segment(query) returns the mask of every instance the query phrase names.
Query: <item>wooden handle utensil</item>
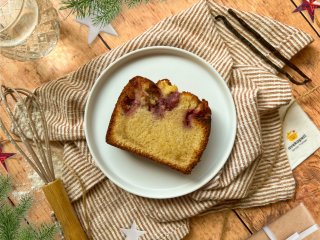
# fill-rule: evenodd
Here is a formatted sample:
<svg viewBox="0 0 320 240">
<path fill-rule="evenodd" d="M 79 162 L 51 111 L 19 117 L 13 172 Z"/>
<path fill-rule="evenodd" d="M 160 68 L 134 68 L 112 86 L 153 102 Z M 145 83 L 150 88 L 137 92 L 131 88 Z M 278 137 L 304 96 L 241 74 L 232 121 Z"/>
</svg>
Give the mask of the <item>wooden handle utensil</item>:
<svg viewBox="0 0 320 240">
<path fill-rule="evenodd" d="M 60 179 L 56 179 L 56 180 L 45 185 L 42 188 L 43 191 L 55 214 L 63 229 L 65 240 L 86 240 L 88 239 L 82 227 L 72 206 L 62 182 Z"/>
<path fill-rule="evenodd" d="M 4 108 L 3 116 L 6 112 L 7 118 L 11 120 L 9 127 L 0 116 L 0 128 L 9 140 L 37 173 L 46 184 L 42 187 L 44 193 L 63 229 L 65 240 L 87 240 L 88 238 L 79 221 L 69 199 L 61 179 L 56 179 L 55 175 L 50 144 L 50 137 L 46 119 L 40 103 L 36 95 L 26 89 L 18 88 L 9 88 L 0 84 L 0 105 Z M 26 117 L 27 121 L 21 125 L 21 116 Z M 38 118 L 33 117 L 33 114 L 37 114 L 41 118 L 40 123 Z M 13 129 L 15 137 L 8 129 Z M 23 127 L 25 124 L 28 129 L 28 131 Z M 39 122 L 43 129 L 39 129 Z M 30 136 L 25 133 L 29 132 Z M 23 149 L 20 144 L 24 145 Z"/>
</svg>

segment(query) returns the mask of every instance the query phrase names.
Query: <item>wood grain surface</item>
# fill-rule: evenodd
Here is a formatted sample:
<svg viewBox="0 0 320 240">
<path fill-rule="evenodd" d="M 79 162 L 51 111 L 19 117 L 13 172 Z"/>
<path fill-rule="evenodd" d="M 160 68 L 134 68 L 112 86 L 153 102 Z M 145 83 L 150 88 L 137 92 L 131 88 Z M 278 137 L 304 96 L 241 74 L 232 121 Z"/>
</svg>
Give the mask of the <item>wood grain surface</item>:
<svg viewBox="0 0 320 240">
<path fill-rule="evenodd" d="M 61 38 L 55 50 L 46 57 L 35 62 L 18 62 L 0 57 L 0 82 L 15 87 L 21 87 L 33 89 L 44 83 L 62 76 L 78 68 L 89 60 L 114 48 L 137 36 L 163 19 L 193 5 L 197 1 L 193 0 L 158 1 L 154 0 L 131 9 L 126 9 L 111 23 L 120 36 L 115 37 L 104 33 L 96 39 L 92 45 L 87 45 L 87 37 L 88 31 L 86 26 L 82 26 L 75 22 L 73 17 L 67 10 L 59 11 L 61 22 Z M 320 152 L 318 151 L 293 171 L 297 184 L 297 191 L 293 200 L 273 204 L 261 207 L 213 213 L 191 219 L 190 234 L 184 239 L 189 240 L 197 239 L 210 240 L 220 239 L 243 240 L 299 203 L 303 202 L 311 212 L 319 224 L 320 220 Z M 251 0 L 217 0 L 218 3 L 242 10 L 254 12 L 277 20 L 303 30 L 311 35 L 316 40 L 312 44 L 295 56 L 292 61 L 314 80 L 307 86 L 293 86 L 293 94 L 297 97 L 320 82 L 319 76 L 320 48 L 319 34 L 320 28 L 317 22 L 320 17 L 320 9 L 316 16 L 316 22 L 312 23 L 307 13 L 292 13 L 296 5 L 300 5 L 301 0 L 275 0 L 271 1 Z M 21 156 L 17 155 L 8 161 L 7 165 L 16 190 L 21 191 L 29 191 L 31 187 L 31 180 L 27 177 L 31 170 Z M 52 221 L 50 215 L 50 209 L 40 191 L 33 191 L 34 203 L 33 208 L 27 218 L 27 222 L 38 223 Z M 299 103 L 319 128 L 320 126 L 320 92 L 316 92 Z M 59 9 L 60 0 L 53 0 L 54 6 Z M 19 197 L 14 195 L 10 197 L 13 203 L 17 202 Z M 4 151 L 15 151 L 11 146 L 6 145 Z M 0 173 L 6 174 L 4 170 L 0 168 Z"/>
</svg>

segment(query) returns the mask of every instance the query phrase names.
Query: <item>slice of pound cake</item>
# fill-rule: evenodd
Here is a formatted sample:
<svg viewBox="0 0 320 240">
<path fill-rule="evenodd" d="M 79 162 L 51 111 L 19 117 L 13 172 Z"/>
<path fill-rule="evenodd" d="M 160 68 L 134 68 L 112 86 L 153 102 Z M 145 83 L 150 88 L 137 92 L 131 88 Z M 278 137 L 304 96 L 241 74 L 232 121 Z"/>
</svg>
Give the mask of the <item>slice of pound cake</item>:
<svg viewBox="0 0 320 240">
<path fill-rule="evenodd" d="M 125 86 L 119 97 L 112 115 L 106 136 L 106 142 L 114 146 L 148 158 L 158 162 L 169 166 L 174 169 L 186 174 L 190 173 L 194 167 L 199 161 L 208 141 L 211 125 L 211 111 L 206 100 L 199 101 L 198 97 L 188 92 L 178 92 L 177 87 L 171 84 L 169 80 L 160 80 L 156 84 L 147 78 L 136 76 Z"/>
</svg>

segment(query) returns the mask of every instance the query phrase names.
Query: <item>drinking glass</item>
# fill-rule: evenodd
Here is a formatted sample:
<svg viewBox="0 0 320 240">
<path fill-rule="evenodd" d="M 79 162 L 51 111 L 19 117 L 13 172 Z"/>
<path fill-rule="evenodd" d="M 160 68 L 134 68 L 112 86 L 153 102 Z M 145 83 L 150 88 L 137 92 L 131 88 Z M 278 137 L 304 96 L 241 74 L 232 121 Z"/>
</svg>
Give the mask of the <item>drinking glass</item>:
<svg viewBox="0 0 320 240">
<path fill-rule="evenodd" d="M 34 60 L 45 56 L 53 50 L 57 43 L 60 35 L 60 26 L 57 11 L 53 8 L 52 3 L 48 0 L 0 0 L 0 53 L 5 57 L 21 61 Z"/>
</svg>

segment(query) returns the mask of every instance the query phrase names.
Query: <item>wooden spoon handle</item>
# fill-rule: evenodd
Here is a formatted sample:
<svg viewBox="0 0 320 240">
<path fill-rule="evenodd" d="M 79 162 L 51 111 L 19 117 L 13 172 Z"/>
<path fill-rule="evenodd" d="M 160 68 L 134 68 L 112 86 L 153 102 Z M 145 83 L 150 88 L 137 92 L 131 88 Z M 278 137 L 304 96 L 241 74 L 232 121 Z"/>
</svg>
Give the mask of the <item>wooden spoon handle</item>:
<svg viewBox="0 0 320 240">
<path fill-rule="evenodd" d="M 64 235 L 66 240 L 87 240 L 88 238 L 80 223 L 74 210 L 69 199 L 66 191 L 64 187 L 63 183 L 60 179 L 56 179 L 56 180 L 48 184 L 43 186 L 42 189 L 56 216 L 62 227 Z"/>
</svg>

